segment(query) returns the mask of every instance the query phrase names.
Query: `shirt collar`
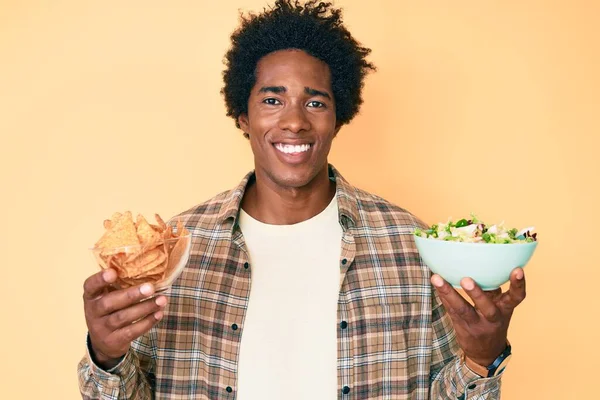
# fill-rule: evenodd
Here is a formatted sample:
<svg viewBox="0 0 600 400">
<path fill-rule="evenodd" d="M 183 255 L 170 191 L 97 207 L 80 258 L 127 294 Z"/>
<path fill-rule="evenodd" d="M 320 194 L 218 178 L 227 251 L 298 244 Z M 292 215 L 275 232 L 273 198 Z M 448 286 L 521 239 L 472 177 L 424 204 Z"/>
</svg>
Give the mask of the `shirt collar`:
<svg viewBox="0 0 600 400">
<path fill-rule="evenodd" d="M 346 181 L 333 165 L 329 164 L 329 179 L 336 183 L 336 196 L 338 204 L 339 220 L 342 227 L 345 230 L 356 225 L 359 218 L 355 188 Z M 254 171 L 250 171 L 237 186 L 227 193 L 217 219 L 223 224 L 230 219 L 233 221 L 232 227 L 236 225 L 243 196 L 248 185 L 254 178 Z"/>
</svg>

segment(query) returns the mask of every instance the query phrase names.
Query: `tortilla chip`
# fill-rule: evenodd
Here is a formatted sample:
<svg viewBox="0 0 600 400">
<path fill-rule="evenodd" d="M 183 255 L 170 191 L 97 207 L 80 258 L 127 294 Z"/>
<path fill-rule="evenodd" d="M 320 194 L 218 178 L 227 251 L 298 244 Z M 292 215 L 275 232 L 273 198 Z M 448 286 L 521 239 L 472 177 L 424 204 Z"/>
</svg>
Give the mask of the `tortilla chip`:
<svg viewBox="0 0 600 400">
<path fill-rule="evenodd" d="M 162 249 L 158 248 L 144 254 L 133 261 L 126 264 L 125 268 L 127 272 L 125 276 L 128 277 L 133 277 L 141 275 L 143 273 L 151 270 L 162 263 L 166 260 L 166 256 Z"/>
<path fill-rule="evenodd" d="M 167 267 L 164 273 L 166 277 L 174 270 L 176 269 L 185 252 L 191 238 L 188 234 L 187 236 L 181 237 L 173 246 L 168 253 L 169 254 Z"/>
<path fill-rule="evenodd" d="M 144 246 L 155 244 L 162 240 L 162 235 L 156 232 L 142 215 L 138 215 L 135 226 L 136 226 L 137 234 L 141 244 Z"/>
<path fill-rule="evenodd" d="M 124 215 L 119 212 L 114 212 L 110 219 L 113 225 Z"/>
<path fill-rule="evenodd" d="M 189 232 L 185 227 L 183 223 L 182 223 L 180 219 L 178 219 L 177 224 L 177 232 L 175 236 L 177 237 L 184 236 L 189 234 Z"/>
<path fill-rule="evenodd" d="M 124 276 L 127 272 L 121 261 L 117 255 L 114 256 L 109 256 L 109 260 L 107 264 L 112 268 L 116 270 L 117 272 L 118 277 Z"/>
<path fill-rule="evenodd" d="M 163 233 L 163 239 L 166 241 L 172 238 L 173 238 L 173 230 L 171 226 L 168 226 L 164 232 Z"/>
<path fill-rule="evenodd" d="M 162 231 L 163 231 L 167 229 L 167 225 L 164 221 L 160 216 L 159 214 L 155 214 L 155 218 L 158 224 L 158 225 Z"/>
<path fill-rule="evenodd" d="M 139 246 L 140 242 L 137 235 L 135 225 L 133 222 L 132 216 L 130 212 L 127 212 L 121 216 L 115 221 L 111 219 L 111 227 L 96 244 L 94 247 L 106 249 L 101 252 L 106 255 L 116 254 L 118 251 L 114 248 L 128 246 Z"/>
<path fill-rule="evenodd" d="M 118 278 L 114 285 L 121 289 L 142 284 L 146 282 L 158 283 L 168 277 L 170 273 L 177 268 L 191 239 L 190 234 L 179 218 L 175 226 L 166 224 L 159 215 L 155 214 L 156 224 L 150 224 L 142 215 L 138 215 L 134 224 L 131 212 L 128 211 L 122 214 L 118 212 L 114 213 L 110 219 L 104 221 L 105 233 L 96 244 L 95 248 L 100 250 L 96 255 L 101 269 L 114 268 L 117 272 Z"/>
<path fill-rule="evenodd" d="M 167 259 L 166 254 L 163 260 L 163 261 L 152 269 L 142 273 L 136 276 L 136 278 L 141 278 L 148 277 L 154 275 L 158 275 L 162 276 L 164 272 L 166 269 L 166 265 Z"/>
</svg>

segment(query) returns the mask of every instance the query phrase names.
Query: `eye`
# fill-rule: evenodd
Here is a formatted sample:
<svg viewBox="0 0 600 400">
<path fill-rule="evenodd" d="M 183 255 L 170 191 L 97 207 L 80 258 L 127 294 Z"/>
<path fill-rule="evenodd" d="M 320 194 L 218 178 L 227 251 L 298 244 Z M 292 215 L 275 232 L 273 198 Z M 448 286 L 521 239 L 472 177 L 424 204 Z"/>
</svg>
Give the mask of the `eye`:
<svg viewBox="0 0 600 400">
<path fill-rule="evenodd" d="M 310 107 L 319 108 L 323 108 L 327 106 L 323 103 L 318 101 L 310 101 L 307 105 Z"/>
<path fill-rule="evenodd" d="M 272 98 L 267 98 L 263 100 L 263 103 L 270 105 L 277 105 L 281 104 L 278 99 Z"/>
</svg>

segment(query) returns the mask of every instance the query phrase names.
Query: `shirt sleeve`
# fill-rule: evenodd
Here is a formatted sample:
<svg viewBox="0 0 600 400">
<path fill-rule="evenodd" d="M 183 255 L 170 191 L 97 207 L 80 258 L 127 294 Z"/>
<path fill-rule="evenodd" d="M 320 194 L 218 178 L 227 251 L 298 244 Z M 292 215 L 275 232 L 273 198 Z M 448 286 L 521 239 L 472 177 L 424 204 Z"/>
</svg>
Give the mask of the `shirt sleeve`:
<svg viewBox="0 0 600 400">
<path fill-rule="evenodd" d="M 104 370 L 93 362 L 90 352 L 89 334 L 86 343 L 86 354 L 78 364 L 78 378 L 80 391 L 83 399 L 93 399 L 112 400 L 129 399 L 133 400 L 140 399 L 154 399 L 154 392 L 152 374 L 153 359 L 149 353 L 144 354 L 140 349 L 149 348 L 142 343 L 147 343 L 149 338 L 145 335 L 135 341 L 119 364 L 108 370 Z"/>
<path fill-rule="evenodd" d="M 430 374 L 430 399 L 475 400 L 500 400 L 501 379 L 502 373 L 497 376 L 489 378 L 483 378 L 468 368 L 461 360 L 460 355 L 462 351 L 458 345 L 451 320 L 434 290 L 433 291 L 432 320 L 433 332 L 432 360 Z"/>
</svg>

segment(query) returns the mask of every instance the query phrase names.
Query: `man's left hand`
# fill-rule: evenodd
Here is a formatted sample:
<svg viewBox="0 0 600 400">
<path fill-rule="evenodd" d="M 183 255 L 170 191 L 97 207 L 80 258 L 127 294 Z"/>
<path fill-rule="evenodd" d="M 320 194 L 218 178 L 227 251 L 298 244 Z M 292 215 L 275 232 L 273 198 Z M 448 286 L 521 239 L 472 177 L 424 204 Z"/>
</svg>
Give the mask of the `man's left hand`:
<svg viewBox="0 0 600 400">
<path fill-rule="evenodd" d="M 461 279 L 461 286 L 473 301 L 474 307 L 450 285 L 438 275 L 434 274 L 431 278 L 431 282 L 436 288 L 441 300 L 453 322 L 458 343 L 468 358 L 482 366 L 489 366 L 502 353 L 507 344 L 507 332 L 514 309 L 524 300 L 526 293 L 524 271 L 520 268 L 516 268 L 511 272 L 509 290 L 503 293 L 500 288 L 490 291 L 484 291 L 470 278 Z"/>
</svg>

